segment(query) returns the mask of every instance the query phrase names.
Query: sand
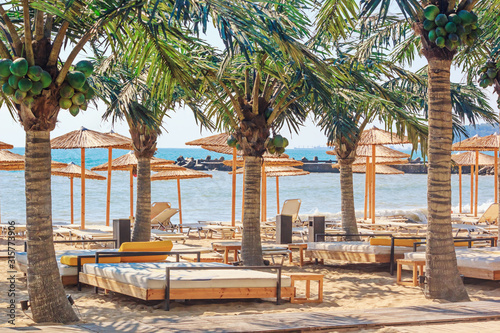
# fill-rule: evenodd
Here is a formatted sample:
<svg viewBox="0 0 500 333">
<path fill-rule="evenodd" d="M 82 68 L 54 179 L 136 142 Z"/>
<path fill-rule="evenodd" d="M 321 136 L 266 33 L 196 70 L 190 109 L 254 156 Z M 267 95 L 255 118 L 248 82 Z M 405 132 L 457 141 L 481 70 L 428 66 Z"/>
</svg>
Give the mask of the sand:
<svg viewBox="0 0 500 333">
<path fill-rule="evenodd" d="M 211 316 L 215 315 L 226 316 L 277 312 L 336 311 L 355 309 L 366 309 L 386 307 L 398 307 L 431 304 L 436 302 L 425 298 L 420 288 L 414 287 L 400 286 L 396 284 L 396 277 L 389 274 L 387 266 L 360 264 L 337 264 L 331 260 L 324 265 L 307 265 L 302 268 L 290 265 L 285 261 L 284 273 L 303 271 L 324 274 L 324 302 L 320 304 L 291 304 L 287 302 L 277 306 L 272 300 L 251 300 L 241 301 L 219 300 L 201 300 L 172 303 L 170 312 L 163 311 L 163 302 L 148 302 L 112 292 L 95 294 L 93 288 L 86 286 L 80 293 L 75 286 L 66 287 L 67 294 L 71 294 L 75 301 L 75 308 L 82 321 L 91 323 L 114 320 L 141 320 L 145 318 L 152 319 L 156 317 Z M 466 288 L 472 300 L 500 300 L 500 282 L 471 279 L 466 279 Z M 17 273 L 15 302 L 18 306 L 15 322 L 16 327 L 35 325 L 29 317 L 30 311 L 24 314 L 19 307 L 19 301 L 28 299 L 25 276 L 21 273 Z M 7 261 L 0 258 L 0 308 L 5 309 L 9 305 L 7 274 Z M 218 239 L 200 240 L 192 238 L 186 243 L 207 246 Z M 10 327 L 4 316 L 0 322 L 0 327 Z M 57 244 L 56 249 L 60 250 L 70 248 L 69 246 Z M 1 248 L 6 248 L 6 240 L 0 240 Z M 410 272 L 405 272 L 403 277 L 410 278 Z M 23 249 L 19 243 L 18 250 Z M 315 291 L 315 283 L 311 289 Z"/>
</svg>

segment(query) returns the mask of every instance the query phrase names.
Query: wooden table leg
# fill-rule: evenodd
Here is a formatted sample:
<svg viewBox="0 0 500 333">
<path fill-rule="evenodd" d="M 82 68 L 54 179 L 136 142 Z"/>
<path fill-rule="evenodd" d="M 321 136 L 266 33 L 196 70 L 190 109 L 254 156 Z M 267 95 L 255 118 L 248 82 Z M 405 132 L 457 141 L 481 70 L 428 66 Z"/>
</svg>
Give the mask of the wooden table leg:
<svg viewBox="0 0 500 333">
<path fill-rule="evenodd" d="M 229 253 L 227 249 L 227 247 L 224 251 L 224 263 L 227 264 L 228 264 L 228 257 Z"/>
<path fill-rule="evenodd" d="M 322 303 L 323 301 L 323 280 L 322 278 L 317 282 L 319 283 L 318 290 L 318 303 Z"/>
<path fill-rule="evenodd" d="M 397 283 L 400 283 L 401 282 L 401 278 L 402 264 L 398 263 L 397 266 Z"/>
<path fill-rule="evenodd" d="M 416 262 L 414 262 L 413 267 L 413 286 L 417 286 L 418 285 L 417 276 L 418 271 L 418 267 Z"/>
<path fill-rule="evenodd" d="M 309 299 L 310 299 L 310 282 L 311 282 L 310 280 L 306 280 L 306 298 Z"/>
<path fill-rule="evenodd" d="M 303 249 L 301 246 L 299 250 L 300 260 L 300 267 L 303 267 L 304 263 L 304 256 Z"/>
<path fill-rule="evenodd" d="M 292 252 L 290 249 L 289 258 L 289 262 L 292 263 L 293 261 L 292 256 Z"/>
<path fill-rule="evenodd" d="M 237 262 L 238 260 L 238 250 L 236 249 L 234 249 L 234 261 Z"/>
</svg>

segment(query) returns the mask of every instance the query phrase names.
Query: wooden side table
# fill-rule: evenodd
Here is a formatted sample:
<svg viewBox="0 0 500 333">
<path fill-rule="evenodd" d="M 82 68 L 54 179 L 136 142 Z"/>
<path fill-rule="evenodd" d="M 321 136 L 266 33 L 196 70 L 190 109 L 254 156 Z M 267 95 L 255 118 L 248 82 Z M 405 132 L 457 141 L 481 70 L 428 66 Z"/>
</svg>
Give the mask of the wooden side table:
<svg viewBox="0 0 500 333">
<path fill-rule="evenodd" d="M 323 299 L 323 274 L 307 273 L 288 273 L 284 275 L 288 275 L 291 279 L 291 286 L 294 287 L 294 292 L 289 302 L 296 304 L 309 303 L 322 303 Z M 305 298 L 297 298 L 296 296 L 295 281 L 306 281 Z M 318 299 L 311 299 L 310 294 L 310 281 L 318 281 Z"/>
<path fill-rule="evenodd" d="M 298 249 L 299 251 L 300 260 L 298 264 L 301 268 L 304 264 L 304 250 L 308 249 L 307 248 L 307 243 L 299 243 L 295 244 L 288 244 L 288 248 L 291 252 L 289 254 L 289 262 L 294 265 L 293 260 L 292 256 L 294 254 L 292 253 L 293 249 Z M 310 261 L 309 261 L 305 263 L 310 263 Z"/>
<path fill-rule="evenodd" d="M 418 286 L 418 275 L 423 275 L 423 269 L 425 265 L 425 261 L 418 260 L 404 259 L 398 259 L 397 262 L 397 284 L 399 285 Z M 412 266 L 413 272 L 413 276 L 412 281 L 402 281 L 402 265 L 408 265 Z"/>
</svg>

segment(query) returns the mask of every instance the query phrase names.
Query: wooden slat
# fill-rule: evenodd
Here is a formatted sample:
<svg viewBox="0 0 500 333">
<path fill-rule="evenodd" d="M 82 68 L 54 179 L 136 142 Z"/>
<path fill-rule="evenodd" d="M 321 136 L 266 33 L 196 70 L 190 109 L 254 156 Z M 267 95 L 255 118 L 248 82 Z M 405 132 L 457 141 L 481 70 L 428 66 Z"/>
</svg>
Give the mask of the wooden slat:
<svg viewBox="0 0 500 333">
<path fill-rule="evenodd" d="M 98 287 L 116 292 L 145 300 L 150 300 L 147 298 L 148 294 L 147 289 L 123 283 L 91 274 L 80 273 L 80 282 L 86 284 Z M 164 298 L 156 298 L 159 299 L 165 299 Z"/>
<path fill-rule="evenodd" d="M 306 250 L 305 253 L 306 257 L 312 258 L 323 259 L 328 259 L 345 261 L 361 263 L 390 263 L 390 255 L 382 254 L 369 254 L 365 253 L 336 251 L 320 250 Z M 405 256 L 401 254 L 395 254 L 395 259 L 399 259 Z"/>
<path fill-rule="evenodd" d="M 460 273 L 466 277 L 473 278 L 492 280 L 500 280 L 500 272 L 499 270 L 495 271 L 486 269 L 475 268 L 471 267 L 463 267 L 459 266 L 458 268 Z"/>
</svg>

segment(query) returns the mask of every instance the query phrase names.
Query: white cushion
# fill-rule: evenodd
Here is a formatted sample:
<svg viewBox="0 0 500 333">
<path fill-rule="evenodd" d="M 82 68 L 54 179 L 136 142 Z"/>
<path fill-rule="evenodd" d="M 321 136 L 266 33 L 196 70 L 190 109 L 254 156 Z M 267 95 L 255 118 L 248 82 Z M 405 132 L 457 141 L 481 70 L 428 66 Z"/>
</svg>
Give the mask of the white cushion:
<svg viewBox="0 0 500 333">
<path fill-rule="evenodd" d="M 173 270 L 170 272 L 171 288 L 175 289 L 196 288 L 232 288 L 276 287 L 276 276 L 275 272 L 265 272 L 247 269 L 242 270 L 236 269 L 234 270 Z M 131 263 L 109 264 L 85 264 L 82 270 L 86 273 L 104 277 L 143 288 L 150 289 L 164 289 L 166 285 L 166 267 L 219 267 L 230 266 L 219 263 L 195 263 L 184 262 L 180 263 Z M 289 277 L 282 276 L 282 286 L 287 287 L 291 286 L 291 281 Z"/>
<path fill-rule="evenodd" d="M 390 255 L 391 251 L 391 247 L 389 246 L 371 245 L 367 242 L 359 241 L 348 241 L 344 242 L 313 242 L 307 243 L 307 250 L 323 250 L 335 252 L 350 252 L 371 254 L 382 255 Z M 401 254 L 412 251 L 412 247 L 408 247 L 394 246 L 395 254 Z"/>
<path fill-rule="evenodd" d="M 457 248 L 456 251 L 457 261 L 458 267 L 471 268 L 477 268 L 491 270 L 491 271 L 500 270 L 500 248 Z M 417 253 L 414 252 L 405 254 L 405 259 L 420 260 L 425 260 L 425 253 Z"/>
</svg>

